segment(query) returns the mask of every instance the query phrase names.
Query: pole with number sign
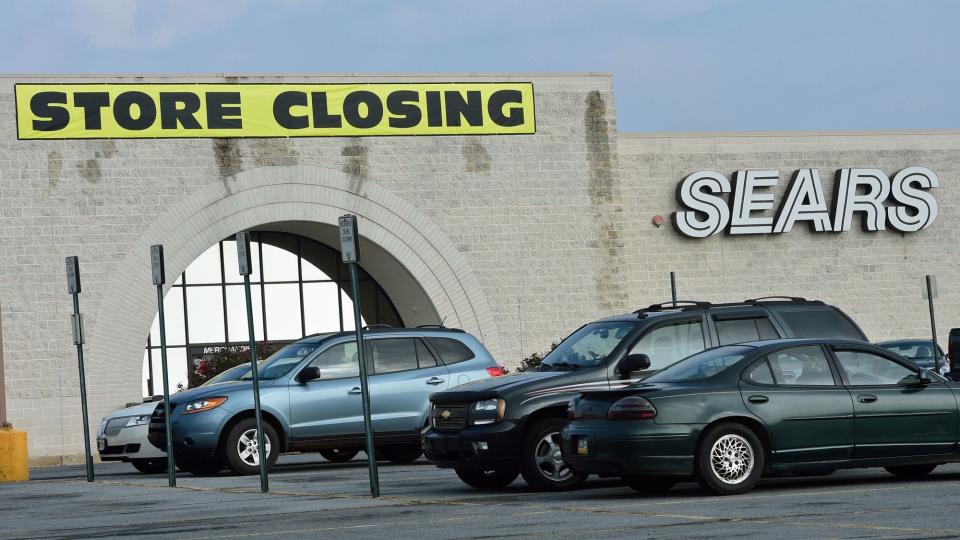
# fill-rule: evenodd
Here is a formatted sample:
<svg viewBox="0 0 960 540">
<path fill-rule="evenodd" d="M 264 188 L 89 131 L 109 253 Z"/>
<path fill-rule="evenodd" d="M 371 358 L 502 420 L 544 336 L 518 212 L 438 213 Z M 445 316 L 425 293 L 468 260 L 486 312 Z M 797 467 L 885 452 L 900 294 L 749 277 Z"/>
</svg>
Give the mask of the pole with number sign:
<svg viewBox="0 0 960 540">
<path fill-rule="evenodd" d="M 373 441 L 373 434 L 371 418 L 367 366 L 365 359 L 359 290 L 357 271 L 357 263 L 360 258 L 357 216 L 348 214 L 340 217 L 338 221 L 340 237 L 342 260 L 349 267 L 353 297 L 356 338 L 358 353 L 362 403 L 364 422 L 366 449 L 371 493 L 374 498 L 379 496 L 379 481 Z"/>
<path fill-rule="evenodd" d="M 156 287 L 158 308 L 159 330 L 162 374 L 163 400 L 165 427 L 168 483 L 170 487 L 176 487 L 175 461 L 173 451 L 172 422 L 170 406 L 170 398 L 166 342 L 163 288 L 165 281 L 165 271 L 163 249 L 162 245 L 157 244 L 150 247 L 152 281 Z"/>
<path fill-rule="evenodd" d="M 265 493 L 269 491 L 268 476 L 268 464 L 267 459 L 269 451 L 279 451 L 279 445 L 275 448 L 268 448 L 265 443 L 261 410 L 257 354 L 250 280 L 250 274 L 252 270 L 252 259 L 250 249 L 250 232 L 242 231 L 236 234 L 236 243 L 238 258 L 239 272 L 243 277 L 244 281 L 251 364 L 255 416 L 257 453 L 260 477 L 261 491 Z"/>
<path fill-rule="evenodd" d="M 90 446 L 88 413 L 83 352 L 83 346 L 84 340 L 82 319 L 79 308 L 79 294 L 81 290 L 81 286 L 78 256 L 68 256 L 66 260 L 66 270 L 68 285 L 68 293 L 72 295 L 73 305 L 72 323 L 74 343 L 77 349 L 82 418 L 84 437 L 86 476 L 88 482 L 94 482 L 94 472 L 92 452 Z"/>
</svg>

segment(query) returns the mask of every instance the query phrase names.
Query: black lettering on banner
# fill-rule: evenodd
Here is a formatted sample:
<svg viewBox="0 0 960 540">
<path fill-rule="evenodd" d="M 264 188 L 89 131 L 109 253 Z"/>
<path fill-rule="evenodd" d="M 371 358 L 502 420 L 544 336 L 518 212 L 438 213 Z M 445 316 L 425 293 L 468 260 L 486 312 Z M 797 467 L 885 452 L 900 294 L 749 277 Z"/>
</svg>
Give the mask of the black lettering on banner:
<svg viewBox="0 0 960 540">
<path fill-rule="evenodd" d="M 445 106 L 448 126 L 461 126 L 461 118 L 465 119 L 470 126 L 483 126 L 482 102 L 481 93 L 478 91 L 467 91 L 467 96 L 465 100 L 463 96 L 459 91 L 445 91 L 444 96 Z"/>
<path fill-rule="evenodd" d="M 419 102 L 419 96 L 417 92 L 408 90 L 392 91 L 387 98 L 387 108 L 391 115 L 397 115 L 388 119 L 389 126 L 395 128 L 409 128 L 417 126 L 420 122 L 422 118 L 422 113 L 419 106 L 414 104 Z"/>
<path fill-rule="evenodd" d="M 312 92 L 311 95 L 312 104 L 313 128 L 338 128 L 342 127 L 342 119 L 340 115 L 333 115 L 329 114 L 328 109 L 327 96 L 326 92 Z"/>
<path fill-rule="evenodd" d="M 146 129 L 153 125 L 156 119 L 156 105 L 151 97 L 145 93 L 137 91 L 128 91 L 118 95 L 114 102 L 113 107 L 114 117 L 120 127 L 125 129 L 137 131 Z M 138 114 L 137 118 L 133 118 L 132 109 L 133 105 L 136 105 L 138 109 Z"/>
<path fill-rule="evenodd" d="M 79 92 L 74 95 L 74 106 L 83 109 L 84 121 L 84 129 L 91 130 L 98 130 L 102 129 L 102 118 L 101 109 L 109 106 L 110 100 L 108 92 Z"/>
<path fill-rule="evenodd" d="M 40 92 L 31 97 L 30 104 L 30 109 L 32 114 L 40 119 L 32 120 L 32 128 L 38 131 L 56 131 L 64 129 L 67 125 L 69 121 L 69 113 L 66 108 L 54 105 L 59 104 L 66 105 L 67 101 L 66 93 L 60 92 Z"/>
<path fill-rule="evenodd" d="M 492 121 L 500 126 L 509 127 L 522 125 L 524 121 L 524 112 L 522 107 L 511 107 L 508 114 L 504 112 L 504 106 L 510 103 L 522 104 L 522 95 L 520 91 L 514 90 L 499 90 L 491 95 L 488 104 L 488 113 Z"/>
<path fill-rule="evenodd" d="M 429 127 L 443 127 L 443 113 L 441 103 L 441 96 L 439 91 L 426 91 L 427 118 Z"/>
<path fill-rule="evenodd" d="M 379 124 L 383 116 L 383 105 L 378 96 L 372 92 L 366 91 L 355 91 L 350 93 L 345 97 L 343 105 L 343 116 L 350 125 L 356 128 L 366 129 L 374 127 Z M 361 116 L 359 110 L 361 104 L 366 104 L 366 116 Z"/>
<path fill-rule="evenodd" d="M 190 92 L 161 92 L 159 95 L 161 123 L 161 129 L 176 129 L 180 124 L 185 129 L 202 129 L 195 115 L 199 110 L 201 102 L 199 96 Z M 182 108 L 177 107 L 182 104 Z"/>
<path fill-rule="evenodd" d="M 206 94 L 207 124 L 208 129 L 242 129 L 241 108 L 240 110 L 241 98 L 240 92 L 210 92 Z"/>
<path fill-rule="evenodd" d="M 307 106 L 307 96 L 305 92 L 291 91 L 286 91 L 281 93 L 275 98 L 273 106 L 273 113 L 275 121 L 282 127 L 288 129 L 303 129 L 309 127 L 309 120 L 307 116 L 295 116 L 290 113 L 290 109 L 294 106 Z"/>
</svg>

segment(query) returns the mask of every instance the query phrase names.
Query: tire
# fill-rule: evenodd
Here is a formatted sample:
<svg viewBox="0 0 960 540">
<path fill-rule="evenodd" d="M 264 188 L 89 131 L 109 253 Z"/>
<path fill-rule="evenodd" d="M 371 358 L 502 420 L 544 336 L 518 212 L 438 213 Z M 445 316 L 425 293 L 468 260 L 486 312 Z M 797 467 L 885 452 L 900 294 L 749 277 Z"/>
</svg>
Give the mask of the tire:
<svg viewBox="0 0 960 540">
<path fill-rule="evenodd" d="M 422 454 L 422 446 L 418 443 L 391 445 L 375 448 L 375 454 L 378 459 L 384 459 L 396 464 L 407 464 L 416 461 Z"/>
<path fill-rule="evenodd" d="M 167 459 L 159 460 L 136 459 L 131 461 L 131 464 L 140 472 L 146 474 L 159 474 L 167 471 Z"/>
<path fill-rule="evenodd" d="M 320 455 L 330 462 L 339 463 L 351 461 L 359 453 L 359 449 L 346 449 L 335 448 L 331 449 L 319 450 Z"/>
<path fill-rule="evenodd" d="M 898 477 L 906 479 L 918 479 L 927 475 L 935 469 L 939 464 L 922 464 L 920 465 L 893 466 L 885 467 L 885 469 L 890 473 Z"/>
<path fill-rule="evenodd" d="M 677 483 L 677 479 L 669 477 L 634 475 L 626 475 L 621 478 L 627 485 L 634 490 L 641 493 L 651 494 L 666 493 Z"/>
<path fill-rule="evenodd" d="M 455 471 L 458 477 L 466 484 L 474 488 L 483 490 L 488 489 L 496 489 L 505 487 L 512 483 L 519 476 L 519 471 L 515 469 L 499 469 L 487 470 L 456 468 Z"/>
<path fill-rule="evenodd" d="M 234 425 L 227 435 L 223 449 L 228 467 L 237 474 L 244 475 L 250 475 L 259 474 L 259 454 L 257 450 L 256 423 L 254 418 L 244 418 Z M 272 469 L 277 459 L 279 453 L 278 436 L 269 422 L 262 422 L 264 433 L 264 440 L 266 448 L 267 470 Z"/>
<path fill-rule="evenodd" d="M 560 431 L 569 421 L 559 418 L 545 418 L 534 423 L 527 429 L 522 446 L 520 461 L 520 472 L 527 483 L 533 488 L 540 491 L 560 491 L 574 489 L 582 485 L 586 480 L 588 475 L 574 470 L 561 459 L 560 448 Z"/>
<path fill-rule="evenodd" d="M 212 458 L 199 456 L 191 454 L 174 452 L 175 467 L 181 470 L 199 476 L 208 476 L 217 474 L 224 468 L 224 464 L 222 460 L 216 457 Z"/>
<path fill-rule="evenodd" d="M 697 450 L 696 463 L 697 478 L 702 486 L 715 494 L 722 495 L 740 494 L 750 490 L 758 483 L 763 473 L 765 462 L 764 448 L 758 436 L 750 429 L 742 424 L 732 423 L 724 423 L 712 427 L 705 433 Z"/>
</svg>

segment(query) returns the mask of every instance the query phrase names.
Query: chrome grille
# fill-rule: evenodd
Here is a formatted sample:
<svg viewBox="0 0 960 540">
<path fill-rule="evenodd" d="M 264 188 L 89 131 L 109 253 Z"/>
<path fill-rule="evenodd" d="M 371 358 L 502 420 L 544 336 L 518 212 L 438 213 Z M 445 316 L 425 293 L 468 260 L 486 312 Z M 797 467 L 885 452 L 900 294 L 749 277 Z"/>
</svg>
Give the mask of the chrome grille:
<svg viewBox="0 0 960 540">
<path fill-rule="evenodd" d="M 469 405 L 465 404 L 450 404 L 446 405 L 440 404 L 434 404 L 431 416 L 433 427 L 438 431 L 445 432 L 453 432 L 462 430 L 466 425 Z"/>
<path fill-rule="evenodd" d="M 107 423 L 103 431 L 103 435 L 111 437 L 119 434 L 129 420 L 131 418 L 126 416 L 124 417 L 119 417 L 110 419 Z"/>
</svg>

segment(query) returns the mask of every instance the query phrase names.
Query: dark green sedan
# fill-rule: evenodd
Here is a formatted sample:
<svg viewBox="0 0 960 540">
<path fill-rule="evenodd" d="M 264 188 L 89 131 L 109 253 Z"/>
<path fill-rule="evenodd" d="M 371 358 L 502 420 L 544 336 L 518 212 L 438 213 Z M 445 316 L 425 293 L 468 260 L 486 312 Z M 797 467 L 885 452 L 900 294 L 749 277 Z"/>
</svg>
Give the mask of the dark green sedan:
<svg viewBox="0 0 960 540">
<path fill-rule="evenodd" d="M 629 486 L 639 491 L 662 491 L 685 479 L 694 479 L 716 494 L 737 494 L 751 489 L 765 473 L 828 474 L 839 468 L 883 467 L 896 476 L 921 477 L 943 463 L 958 461 L 958 400 L 960 385 L 920 368 L 882 348 L 861 342 L 829 340 L 775 340 L 717 347 L 698 353 L 658 372 L 643 381 L 618 390 L 587 392 L 571 400 L 567 415 L 573 420 L 562 432 L 563 460 L 580 472 L 622 477 Z"/>
</svg>

